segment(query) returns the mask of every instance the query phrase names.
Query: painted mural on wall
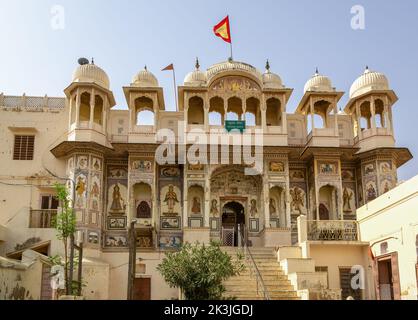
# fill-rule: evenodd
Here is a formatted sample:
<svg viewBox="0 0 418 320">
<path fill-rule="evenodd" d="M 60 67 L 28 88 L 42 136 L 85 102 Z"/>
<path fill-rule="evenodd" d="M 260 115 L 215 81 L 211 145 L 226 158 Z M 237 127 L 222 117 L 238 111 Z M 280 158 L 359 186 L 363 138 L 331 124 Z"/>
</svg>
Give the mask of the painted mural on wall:
<svg viewBox="0 0 418 320">
<path fill-rule="evenodd" d="M 210 213 L 212 217 L 218 217 L 219 215 L 219 209 L 218 200 L 216 199 L 212 199 L 211 204 L 211 206 Z"/>
<path fill-rule="evenodd" d="M 365 193 L 366 191 L 366 196 L 367 202 L 369 202 L 377 198 L 377 194 L 376 183 L 373 181 L 371 181 L 366 184 L 366 188 Z"/>
<path fill-rule="evenodd" d="M 180 173 L 180 168 L 176 167 L 164 167 L 160 169 L 160 176 L 166 178 L 175 178 L 180 176 L 181 172 Z"/>
<path fill-rule="evenodd" d="M 99 174 L 97 173 L 93 173 L 91 178 L 90 197 L 90 210 L 97 211 L 101 210 L 100 209 L 101 189 L 101 179 Z"/>
<path fill-rule="evenodd" d="M 306 194 L 304 190 L 298 187 L 295 187 L 290 189 L 291 203 L 290 202 L 291 213 L 294 214 L 306 214 L 307 210 L 306 209 Z"/>
<path fill-rule="evenodd" d="M 211 89 L 216 92 L 237 92 L 245 90 L 248 91 L 256 91 L 260 90 L 259 86 L 253 81 L 242 77 L 232 76 L 227 76 L 229 77 L 224 77 L 214 82 Z"/>
<path fill-rule="evenodd" d="M 320 174 L 329 175 L 334 175 L 338 174 L 338 163 L 336 162 L 318 162 L 319 172 Z"/>
<path fill-rule="evenodd" d="M 289 174 L 290 180 L 295 181 L 304 181 L 305 179 L 305 170 L 301 169 L 292 169 L 294 170 L 290 170 L 290 176 Z"/>
<path fill-rule="evenodd" d="M 275 173 L 283 173 L 285 170 L 285 164 L 283 162 L 277 161 L 271 161 L 269 165 L 269 171 Z"/>
<path fill-rule="evenodd" d="M 199 197 L 193 197 L 192 207 L 191 212 L 194 214 L 200 214 L 202 213 L 201 206 L 201 201 Z"/>
<path fill-rule="evenodd" d="M 164 186 L 161 190 L 161 211 L 163 215 L 172 216 L 176 216 L 180 214 L 181 212 L 180 202 L 181 196 L 180 191 L 178 187 L 171 184 Z"/>
<path fill-rule="evenodd" d="M 344 187 L 343 190 L 343 212 L 346 213 L 350 214 L 354 212 L 356 208 L 355 207 L 355 195 L 354 191 L 350 188 L 348 187 Z"/>
<path fill-rule="evenodd" d="M 76 176 L 76 185 L 75 190 L 76 194 L 75 201 L 75 207 L 79 209 L 83 209 L 86 208 L 87 192 L 87 178 L 85 174 L 80 173 L 80 174 Z"/>
<path fill-rule="evenodd" d="M 115 248 L 126 248 L 128 244 L 127 239 L 128 238 L 124 235 L 119 235 L 107 234 L 105 237 L 105 245 L 106 247 Z"/>
<path fill-rule="evenodd" d="M 159 247 L 162 249 L 178 249 L 181 247 L 182 243 L 182 235 L 180 234 L 172 234 L 168 235 L 161 235 L 159 239 Z"/>
<path fill-rule="evenodd" d="M 116 183 L 110 184 L 108 191 L 108 212 L 112 215 L 123 215 L 126 213 L 127 205 L 127 187 L 117 182 Z"/>
<path fill-rule="evenodd" d="M 152 172 L 152 162 L 147 160 L 137 160 L 132 162 L 132 170 L 135 170 L 139 172 L 144 172 L 148 173 Z"/>
</svg>

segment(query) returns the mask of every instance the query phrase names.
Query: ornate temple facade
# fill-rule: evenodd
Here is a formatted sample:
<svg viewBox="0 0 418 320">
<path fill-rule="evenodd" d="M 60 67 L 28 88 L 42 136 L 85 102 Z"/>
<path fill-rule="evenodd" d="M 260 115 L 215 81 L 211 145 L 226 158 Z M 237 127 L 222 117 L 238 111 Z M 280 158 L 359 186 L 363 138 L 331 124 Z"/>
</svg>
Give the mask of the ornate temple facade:
<svg viewBox="0 0 418 320">
<path fill-rule="evenodd" d="M 166 111 L 163 91 L 154 75 L 146 68 L 135 75 L 131 83 L 123 88 L 128 110 L 111 109 L 116 105 L 107 74 L 93 62 L 78 65 L 63 98 L 0 95 L 0 136 L 3 143 L 0 149 L 0 229 L 0 254 L 14 259 L 21 257 L 23 249 L 39 247 L 43 255 L 61 252 L 60 243 L 55 240 L 51 222 L 58 205 L 55 201 L 53 183 L 66 183 L 73 196 L 78 228 L 88 256 L 97 259 L 105 288 L 95 283 L 93 298 L 123 299 L 126 295 L 126 267 L 128 251 L 128 226 L 136 219 L 137 251 L 143 261 L 139 267 L 151 281 L 150 295 L 153 299 L 177 297 L 177 291 L 167 287 L 155 269 L 166 250 L 175 250 L 185 242 L 218 240 L 225 246 L 239 246 L 241 234 L 250 247 L 285 248 L 302 248 L 303 258 L 322 260 L 324 245 L 333 244 L 330 255 L 341 254 L 341 249 L 354 250 L 359 264 L 367 267 L 367 245 L 361 241 L 355 210 L 397 186 L 397 169 L 412 157 L 408 149 L 395 146 L 393 107 L 398 99 L 384 74 L 366 69 L 352 85 L 347 105 L 343 109 L 339 102 L 344 93 L 334 88 L 329 78 L 316 72 L 306 83 L 303 96 L 294 113 L 287 112 L 287 104 L 294 90 L 284 85 L 280 77 L 272 72 L 268 63 L 264 73 L 245 63 L 230 61 L 214 65 L 202 72 L 197 61 L 195 70 L 187 75 L 182 86 L 178 86 L 178 111 Z M 262 133 L 262 149 L 249 146 L 250 153 L 261 155 L 262 169 L 256 174 L 245 173 L 251 164 L 233 162 L 237 153 L 230 142 L 241 133 L 225 131 L 226 124 L 245 125 L 244 130 Z M 196 132 L 210 136 L 209 132 L 218 132 L 224 140 L 213 149 L 208 138 L 206 161 L 191 162 L 185 155 L 193 150 L 193 143 L 181 137 Z M 161 132 L 168 129 L 175 138 L 161 157 L 166 159 L 171 152 L 177 160 L 173 163 L 158 161 L 159 149 L 164 141 Z M 333 271 L 329 270 L 328 289 L 342 289 Z M 372 283 L 363 297 L 372 297 Z M 344 264 L 352 266 L 356 261 Z"/>
</svg>

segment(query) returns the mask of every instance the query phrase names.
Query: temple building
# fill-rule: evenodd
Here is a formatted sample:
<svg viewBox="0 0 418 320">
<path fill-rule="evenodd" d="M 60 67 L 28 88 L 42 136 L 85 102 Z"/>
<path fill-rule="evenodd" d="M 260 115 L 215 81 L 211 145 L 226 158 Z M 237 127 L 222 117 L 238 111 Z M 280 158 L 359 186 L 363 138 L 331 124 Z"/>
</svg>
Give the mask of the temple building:
<svg viewBox="0 0 418 320">
<path fill-rule="evenodd" d="M 46 284 L 34 289 L 24 283 L 30 278 L 47 284 L 45 274 L 50 267 L 44 257 L 62 253 L 62 246 L 51 223 L 58 209 L 54 186 L 57 182 L 66 184 L 71 191 L 78 229 L 78 240 L 82 240 L 86 262 L 84 295 L 90 299 L 126 299 L 128 276 L 128 229 L 132 221 L 136 221 L 137 244 L 136 295 L 137 299 L 177 299 L 179 291 L 168 287 L 156 269 L 167 251 L 177 250 L 183 243 L 219 241 L 230 251 L 246 242 L 250 250 L 262 257 L 273 252 L 270 268 L 275 263 L 286 285 L 267 294 L 271 298 L 328 299 L 344 299 L 350 296 L 359 299 L 375 299 L 376 295 L 369 253 L 369 242 L 362 239 L 355 210 L 397 187 L 397 169 L 412 158 L 409 149 L 395 146 L 395 133 L 392 113 L 398 99 L 384 74 L 367 69 L 351 85 L 347 106 L 338 104 L 345 93 L 333 87 L 331 79 L 317 72 L 307 81 L 295 113 L 288 112 L 287 104 L 293 92 L 267 64 L 264 73 L 249 64 L 231 60 L 213 65 L 204 71 L 196 60 L 195 70 L 189 73 L 178 88 L 178 110 L 166 111 L 163 89 L 147 67 L 135 74 L 131 82 L 123 88 L 128 109 L 114 109 L 116 103 L 107 73 L 93 63 L 81 59 L 63 97 L 0 96 L 0 220 L 0 286 L 7 284 L 10 293 L 17 284 L 6 280 L 10 268 L 22 275 L 18 287 L 27 289 L 27 296 L 35 299 L 48 298 L 49 292 Z M 247 131 L 261 134 L 262 148 L 249 145 L 249 151 L 254 157 L 261 156 L 263 168 L 256 174 L 247 174 L 252 165 L 233 161 L 237 155 L 230 141 Z M 209 135 L 217 131 L 224 141 L 212 149 L 210 138 L 206 142 L 207 160 L 192 162 L 185 154 L 195 153 L 189 134 Z M 353 266 L 362 266 L 364 278 L 360 290 L 350 287 Z M 161 155 L 159 151 L 164 142 L 165 131 L 173 132 L 174 141 Z M 255 297 L 238 290 L 234 296 L 242 299 Z M 169 153 L 175 156 L 175 163 L 161 162 Z M 241 132 L 225 130 L 227 126 L 236 126 Z M 0 290 L 0 299 L 12 298 Z M 33 270 L 29 261 L 42 266 Z"/>
</svg>

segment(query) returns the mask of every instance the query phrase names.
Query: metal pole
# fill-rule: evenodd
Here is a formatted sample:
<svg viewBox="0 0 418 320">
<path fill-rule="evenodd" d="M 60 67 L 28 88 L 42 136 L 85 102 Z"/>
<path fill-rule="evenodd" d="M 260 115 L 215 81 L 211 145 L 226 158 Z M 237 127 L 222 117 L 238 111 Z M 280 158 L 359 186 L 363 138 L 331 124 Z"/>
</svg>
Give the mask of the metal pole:
<svg viewBox="0 0 418 320">
<path fill-rule="evenodd" d="M 175 99 L 176 107 L 176 111 L 180 111 L 178 109 L 178 100 L 177 96 L 176 81 L 175 70 L 173 65 L 173 73 L 174 89 Z"/>
<path fill-rule="evenodd" d="M 69 284 L 68 288 L 69 290 L 68 294 L 71 295 L 72 295 L 73 291 L 73 286 L 72 288 L 73 280 L 74 262 L 74 234 L 70 235 L 70 258 L 69 275 L 68 280 Z"/>
</svg>

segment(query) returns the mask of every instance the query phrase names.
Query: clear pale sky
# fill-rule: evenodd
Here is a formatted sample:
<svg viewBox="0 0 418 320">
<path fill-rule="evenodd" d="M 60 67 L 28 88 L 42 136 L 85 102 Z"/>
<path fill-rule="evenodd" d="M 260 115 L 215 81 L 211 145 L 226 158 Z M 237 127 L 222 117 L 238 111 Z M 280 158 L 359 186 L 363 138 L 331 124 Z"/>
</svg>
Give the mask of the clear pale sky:
<svg viewBox="0 0 418 320">
<path fill-rule="evenodd" d="M 195 57 L 199 57 L 202 68 L 226 60 L 229 55 L 229 46 L 213 35 L 212 27 L 224 17 L 230 14 L 235 60 L 247 62 L 264 71 L 265 59 L 269 58 L 272 71 L 280 75 L 287 86 L 295 89 L 288 106 L 288 111 L 293 112 L 303 93 L 304 84 L 318 66 L 321 73 L 329 76 L 338 90 L 347 92 L 339 104 L 342 108 L 347 101 L 349 89 L 353 81 L 363 72 L 365 65 L 369 65 L 371 69 L 385 73 L 400 100 L 394 107 L 394 122 L 397 145 L 408 147 L 414 155 L 418 157 L 418 86 L 418 46 L 417 42 L 418 26 L 418 2 L 414 0 L 390 1 L 367 0 L 269 1 L 229 1 L 223 0 L 195 1 L 71 0 L 0 0 L 0 33 L 1 37 L 0 62 L 0 91 L 8 95 L 36 95 L 63 96 L 63 90 L 70 82 L 79 57 L 94 57 L 96 64 L 102 67 L 110 77 L 118 108 L 127 108 L 121 87 L 130 83 L 133 75 L 146 65 L 157 77 L 164 90 L 167 109 L 175 110 L 171 73 L 159 71 L 171 62 L 175 64 L 178 86 L 182 83 L 185 75 L 193 69 Z M 361 5 L 365 8 L 366 30 L 352 30 L 351 25 L 353 5 Z M 65 19 L 65 29 L 54 30 L 51 26 L 51 9 L 55 4 L 64 7 Z M 399 170 L 399 179 L 408 179 L 418 173 L 418 160 L 414 159 Z"/>
</svg>

